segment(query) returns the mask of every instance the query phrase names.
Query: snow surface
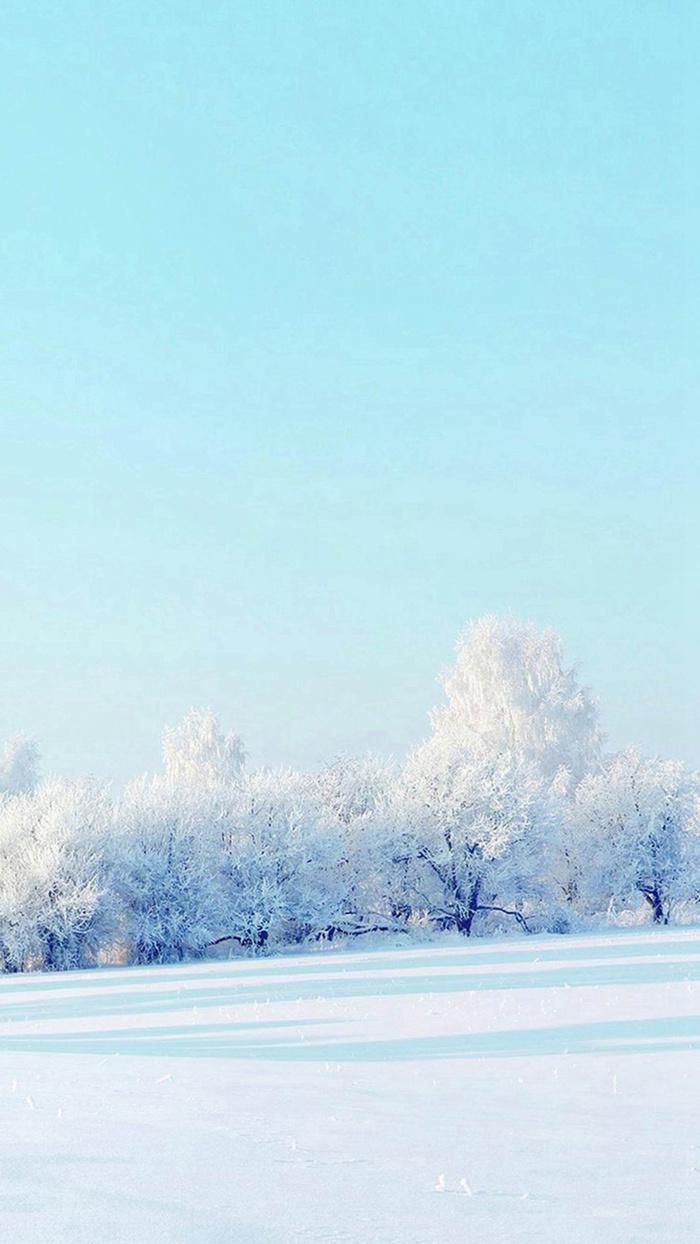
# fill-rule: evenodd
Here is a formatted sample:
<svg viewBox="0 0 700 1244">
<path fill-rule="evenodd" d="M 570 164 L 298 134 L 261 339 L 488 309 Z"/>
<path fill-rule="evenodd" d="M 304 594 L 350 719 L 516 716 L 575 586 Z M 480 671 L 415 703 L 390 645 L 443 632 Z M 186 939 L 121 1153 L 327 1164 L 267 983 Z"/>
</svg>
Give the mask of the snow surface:
<svg viewBox="0 0 700 1244">
<path fill-rule="evenodd" d="M 700 929 L 626 931 L 594 936 L 435 943 L 427 948 L 328 952 L 297 957 L 3 978 L 0 984 L 0 1217 L 3 1240 L 46 1243 L 261 1244 L 322 1241 L 337 1244 L 515 1244 L 522 1241 L 610 1244 L 683 1244 L 700 1238 Z"/>
</svg>

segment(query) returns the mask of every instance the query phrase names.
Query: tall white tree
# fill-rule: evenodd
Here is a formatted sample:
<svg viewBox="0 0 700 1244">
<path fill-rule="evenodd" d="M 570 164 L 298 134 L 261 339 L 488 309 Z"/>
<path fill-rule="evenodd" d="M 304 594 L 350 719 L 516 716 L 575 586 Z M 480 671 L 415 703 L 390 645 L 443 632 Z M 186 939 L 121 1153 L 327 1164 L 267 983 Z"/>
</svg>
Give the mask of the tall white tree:
<svg viewBox="0 0 700 1244">
<path fill-rule="evenodd" d="M 163 743 L 163 752 L 165 771 L 168 780 L 177 784 L 212 789 L 234 783 L 239 779 L 245 762 L 245 751 L 240 736 L 233 733 L 224 734 L 214 713 L 210 710 L 192 709 L 179 724 L 165 732 Z"/>
<path fill-rule="evenodd" d="M 599 764 L 603 737 L 599 728 L 597 706 L 589 692 L 578 684 L 575 669 L 563 667 L 561 641 L 551 629 L 540 632 L 530 623 L 488 615 L 471 625 L 457 644 L 455 665 L 440 678 L 449 701 L 431 714 L 435 735 L 477 755 L 491 756 L 505 752 L 537 769 L 548 782 L 566 774 L 572 787 Z"/>
</svg>

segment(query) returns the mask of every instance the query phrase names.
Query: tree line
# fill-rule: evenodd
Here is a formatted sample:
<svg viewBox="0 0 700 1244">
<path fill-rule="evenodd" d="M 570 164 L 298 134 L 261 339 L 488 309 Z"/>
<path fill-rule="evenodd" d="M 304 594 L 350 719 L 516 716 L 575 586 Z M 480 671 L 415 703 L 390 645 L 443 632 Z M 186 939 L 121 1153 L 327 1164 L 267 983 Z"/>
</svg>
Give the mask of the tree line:
<svg viewBox="0 0 700 1244">
<path fill-rule="evenodd" d="M 5 971 L 65 969 L 112 962 L 151 963 L 203 956 L 224 945 L 248 953 L 381 933 L 409 937 L 431 928 L 480 935 L 509 931 L 563 933 L 604 921 L 695 919 L 700 888 L 700 782 L 677 761 L 645 757 L 637 749 L 607 753 L 594 698 L 563 663 L 561 640 L 526 623 L 489 616 L 474 622 L 457 644 L 455 664 L 441 677 L 446 701 L 431 714 L 430 736 L 399 765 L 374 756 L 338 759 L 315 773 L 248 767 L 242 741 L 236 734 L 224 734 L 212 712 L 194 710 L 163 738 L 163 772 L 135 780 L 118 798 L 96 781 L 40 780 L 37 744 L 21 735 L 9 740 L 0 763 L 0 962 Z"/>
</svg>

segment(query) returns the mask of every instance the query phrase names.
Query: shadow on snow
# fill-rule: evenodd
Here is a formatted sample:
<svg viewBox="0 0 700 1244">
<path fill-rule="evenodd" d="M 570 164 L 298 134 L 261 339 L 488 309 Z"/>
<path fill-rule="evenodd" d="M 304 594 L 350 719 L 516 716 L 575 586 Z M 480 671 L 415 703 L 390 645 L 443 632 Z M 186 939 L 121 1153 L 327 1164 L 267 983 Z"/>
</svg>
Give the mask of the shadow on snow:
<svg viewBox="0 0 700 1244">
<path fill-rule="evenodd" d="M 303 1062 L 387 1062 L 614 1053 L 623 1054 L 700 1049 L 700 1016 L 692 1016 L 574 1024 L 556 1027 L 443 1036 L 384 1039 L 318 1039 L 304 1035 L 310 1021 L 305 1020 L 303 1025 L 280 1021 L 240 1023 L 229 1027 L 222 1025 L 183 1025 L 87 1033 L 5 1036 L 0 1039 L 2 1052 L 24 1052 L 224 1058 Z M 320 1020 L 312 1023 L 332 1025 L 333 1021 Z"/>
</svg>

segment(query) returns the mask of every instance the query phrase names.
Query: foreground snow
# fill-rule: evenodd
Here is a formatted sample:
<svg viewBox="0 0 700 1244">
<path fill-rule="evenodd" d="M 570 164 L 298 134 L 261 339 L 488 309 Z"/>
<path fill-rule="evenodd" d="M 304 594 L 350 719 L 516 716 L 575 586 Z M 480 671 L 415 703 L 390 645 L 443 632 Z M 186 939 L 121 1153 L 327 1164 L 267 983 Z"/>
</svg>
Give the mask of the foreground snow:
<svg viewBox="0 0 700 1244">
<path fill-rule="evenodd" d="M 0 1211 L 4 1238 L 28 1244 L 69 1241 L 140 1244 L 268 1244 L 321 1241 L 337 1244 L 499 1244 L 524 1241 L 680 1244 L 698 1239 L 700 1202 L 700 997 L 700 930 L 677 929 L 580 937 L 442 944 L 425 949 L 404 949 L 2 979 L 0 983 Z"/>
</svg>

